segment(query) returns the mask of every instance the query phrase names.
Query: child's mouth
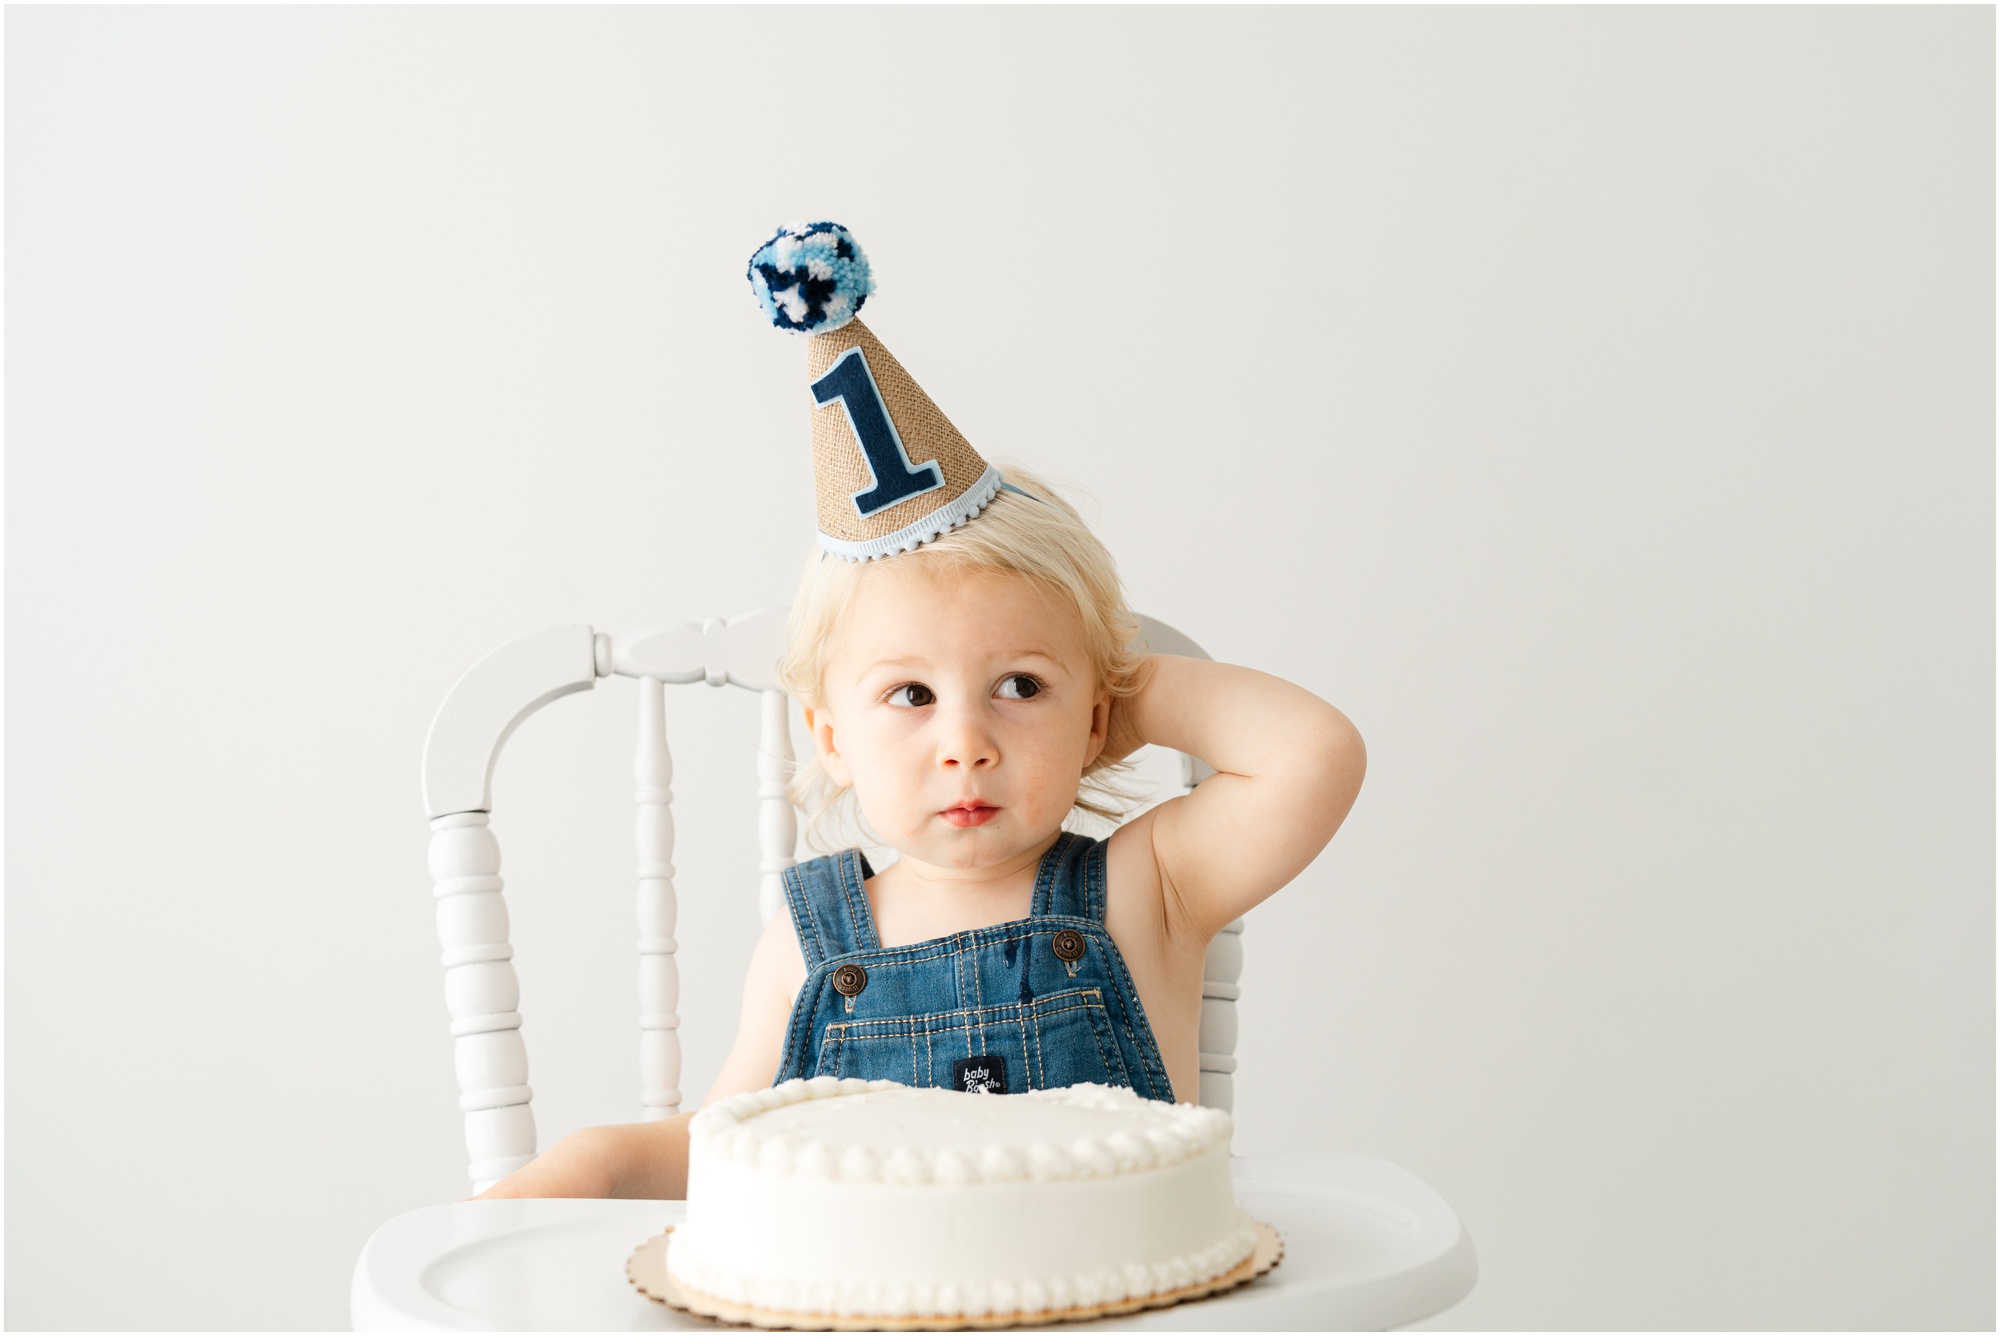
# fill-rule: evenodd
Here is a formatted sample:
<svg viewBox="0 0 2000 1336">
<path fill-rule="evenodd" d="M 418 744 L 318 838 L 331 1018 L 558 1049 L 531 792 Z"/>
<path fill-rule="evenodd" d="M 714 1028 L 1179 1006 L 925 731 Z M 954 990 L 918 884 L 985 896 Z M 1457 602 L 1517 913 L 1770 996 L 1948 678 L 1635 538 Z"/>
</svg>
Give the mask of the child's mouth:
<svg viewBox="0 0 2000 1336">
<path fill-rule="evenodd" d="M 964 828 L 982 825 L 994 817 L 1000 809 L 994 806 L 979 804 L 964 804 L 942 810 L 941 816 L 954 827 Z"/>
</svg>

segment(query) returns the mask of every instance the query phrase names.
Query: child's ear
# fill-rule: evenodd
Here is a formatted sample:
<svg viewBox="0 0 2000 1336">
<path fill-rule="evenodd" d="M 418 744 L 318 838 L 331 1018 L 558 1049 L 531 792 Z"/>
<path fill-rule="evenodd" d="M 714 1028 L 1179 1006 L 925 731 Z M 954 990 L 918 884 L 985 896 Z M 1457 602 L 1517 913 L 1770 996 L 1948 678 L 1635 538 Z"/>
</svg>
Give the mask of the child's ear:
<svg viewBox="0 0 2000 1336">
<path fill-rule="evenodd" d="M 802 708 L 803 721 L 812 737 L 814 746 L 823 771 L 841 788 L 851 787 L 851 776 L 835 744 L 834 733 L 834 721 L 824 709 Z"/>
<path fill-rule="evenodd" d="M 1108 689 L 1099 692 L 1094 702 L 1090 731 L 1084 763 L 1086 768 L 1103 753 L 1109 736 L 1112 707 L 1112 698 Z"/>
</svg>

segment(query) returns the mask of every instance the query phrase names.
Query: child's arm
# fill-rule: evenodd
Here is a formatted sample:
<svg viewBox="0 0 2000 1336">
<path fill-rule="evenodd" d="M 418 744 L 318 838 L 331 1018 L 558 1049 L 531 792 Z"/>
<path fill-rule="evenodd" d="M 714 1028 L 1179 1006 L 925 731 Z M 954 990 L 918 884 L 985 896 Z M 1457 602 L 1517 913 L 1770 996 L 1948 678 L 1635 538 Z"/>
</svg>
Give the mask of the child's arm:
<svg viewBox="0 0 2000 1336">
<path fill-rule="evenodd" d="M 1302 688 L 1253 669 L 1178 656 L 1150 655 L 1140 691 L 1115 705 L 1106 752 L 1117 758 L 1149 742 L 1195 755 L 1218 771 L 1190 794 L 1161 804 L 1118 831 L 1141 862 L 1155 862 L 1166 930 L 1201 942 L 1289 882 L 1326 846 L 1355 801 L 1365 770 L 1365 750 L 1357 730 L 1340 711 Z"/>
<path fill-rule="evenodd" d="M 513 1197 L 611 1197 L 679 1200 L 685 1196 L 688 1146 L 687 1125 L 693 1113 L 653 1122 L 589 1127 L 566 1136 L 521 1169 L 494 1184 L 474 1200 Z"/>
<path fill-rule="evenodd" d="M 477 1199 L 508 1197 L 599 1197 L 682 1199 L 686 1191 L 689 1113 L 656 1122 L 590 1127 L 565 1137 L 526 1166 L 496 1183 Z M 777 914 L 765 928 L 747 971 L 736 1043 L 704 1103 L 770 1085 L 777 1072 L 792 1001 L 806 973 L 788 914 Z"/>
</svg>

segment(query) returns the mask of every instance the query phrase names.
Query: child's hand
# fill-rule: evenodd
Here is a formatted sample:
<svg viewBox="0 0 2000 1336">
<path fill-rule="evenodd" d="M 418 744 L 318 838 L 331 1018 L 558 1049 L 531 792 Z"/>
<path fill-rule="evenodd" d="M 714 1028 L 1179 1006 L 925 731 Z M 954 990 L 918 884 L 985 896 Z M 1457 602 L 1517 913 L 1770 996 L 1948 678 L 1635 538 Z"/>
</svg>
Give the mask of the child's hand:
<svg viewBox="0 0 2000 1336">
<path fill-rule="evenodd" d="M 1156 657 L 1150 655 L 1142 658 L 1136 677 L 1138 692 L 1132 697 L 1114 697 L 1111 701 L 1106 741 L 1099 757 L 1106 762 L 1117 762 L 1125 759 L 1148 742 L 1140 733 L 1134 718 L 1134 703 L 1137 694 L 1143 694 L 1147 683 L 1153 675 Z"/>
</svg>

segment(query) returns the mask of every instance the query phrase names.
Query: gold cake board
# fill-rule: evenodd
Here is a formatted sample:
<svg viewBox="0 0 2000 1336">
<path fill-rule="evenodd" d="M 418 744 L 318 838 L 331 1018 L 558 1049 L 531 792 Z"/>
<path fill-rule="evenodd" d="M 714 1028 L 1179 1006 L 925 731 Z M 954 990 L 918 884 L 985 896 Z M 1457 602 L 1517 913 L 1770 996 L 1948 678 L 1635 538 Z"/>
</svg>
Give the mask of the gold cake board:
<svg viewBox="0 0 2000 1336">
<path fill-rule="evenodd" d="M 627 1260 L 628 1280 L 646 1297 L 683 1311 L 731 1325 L 784 1330 L 883 1331 L 995 1329 L 1097 1319 L 1193 1301 L 1236 1288 L 1274 1269 L 1284 1257 L 1283 1237 L 1267 1223 L 1255 1222 L 1258 1238 L 1251 1256 L 1234 1268 L 1207 1281 L 1146 1297 L 1104 1304 L 998 1315 L 844 1316 L 790 1313 L 737 1304 L 680 1286 L 666 1272 L 666 1247 L 672 1228 L 640 1245 Z"/>
</svg>

